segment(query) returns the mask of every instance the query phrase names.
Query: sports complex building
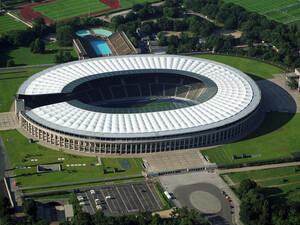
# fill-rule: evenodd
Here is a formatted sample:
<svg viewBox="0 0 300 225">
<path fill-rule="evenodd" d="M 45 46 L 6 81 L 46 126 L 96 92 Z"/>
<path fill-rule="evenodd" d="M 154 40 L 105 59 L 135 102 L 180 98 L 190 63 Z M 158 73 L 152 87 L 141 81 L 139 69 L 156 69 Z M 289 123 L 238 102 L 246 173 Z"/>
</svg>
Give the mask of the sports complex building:
<svg viewBox="0 0 300 225">
<path fill-rule="evenodd" d="M 162 152 L 220 144 L 234 140 L 248 133 L 256 127 L 263 117 L 262 110 L 260 111 L 261 93 L 255 82 L 243 73 L 231 67 L 212 61 L 196 58 L 173 55 L 131 55 L 96 58 L 72 62 L 52 67 L 36 74 L 23 83 L 18 91 L 16 99 L 16 111 L 21 127 L 35 138 L 62 149 L 97 153 L 120 154 L 128 154 Z"/>
</svg>

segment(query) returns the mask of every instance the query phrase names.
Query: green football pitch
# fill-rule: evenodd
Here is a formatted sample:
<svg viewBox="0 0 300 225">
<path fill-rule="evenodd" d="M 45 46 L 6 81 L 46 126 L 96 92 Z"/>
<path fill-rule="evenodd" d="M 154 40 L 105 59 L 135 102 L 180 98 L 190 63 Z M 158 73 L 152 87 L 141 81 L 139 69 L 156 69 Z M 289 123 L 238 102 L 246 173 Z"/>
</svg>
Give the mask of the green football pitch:
<svg viewBox="0 0 300 225">
<path fill-rule="evenodd" d="M 29 26 L 27 26 L 21 22 L 15 19 L 8 15 L 0 13 L 0 34 L 5 33 L 12 30 L 24 30 Z"/>
<path fill-rule="evenodd" d="M 39 5 L 32 7 L 32 9 L 38 12 L 54 21 L 56 21 L 71 18 L 78 16 L 108 9 L 110 8 L 109 6 L 97 0 L 63 0 L 65 1 L 59 0 L 61 1 L 57 1 Z"/>
<path fill-rule="evenodd" d="M 226 2 L 232 2 L 243 7 L 248 10 L 251 11 L 260 13 L 266 16 L 267 18 L 275 20 L 279 22 L 286 23 L 299 19 L 300 19 L 300 4 L 299 0 L 262 0 L 264 1 L 258 0 L 223 0 Z"/>
</svg>

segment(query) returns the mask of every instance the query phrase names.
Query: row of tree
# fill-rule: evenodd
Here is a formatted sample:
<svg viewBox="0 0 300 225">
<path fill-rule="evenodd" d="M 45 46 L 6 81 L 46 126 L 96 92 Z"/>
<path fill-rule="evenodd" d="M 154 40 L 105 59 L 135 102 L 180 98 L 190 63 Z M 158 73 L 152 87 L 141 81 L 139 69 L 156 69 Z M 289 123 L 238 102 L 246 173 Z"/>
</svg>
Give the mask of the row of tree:
<svg viewBox="0 0 300 225">
<path fill-rule="evenodd" d="M 242 221 L 245 225 L 258 225 L 256 224 L 265 225 L 280 225 L 284 224 L 295 225 L 300 224 L 300 203 L 298 202 L 287 203 L 283 201 L 279 204 L 275 204 L 268 201 L 268 200 L 263 193 L 262 190 L 254 181 L 248 179 L 242 181 L 237 189 L 237 193 L 241 201 L 240 206 L 240 217 Z"/>
<path fill-rule="evenodd" d="M 174 210 L 171 214 L 171 218 L 162 218 L 157 214 L 154 215 L 150 212 L 140 212 L 135 215 L 124 215 L 112 217 L 113 216 L 106 216 L 100 211 L 93 215 L 87 213 L 81 212 L 77 214 L 74 218 L 72 222 L 66 221 L 60 224 L 63 225 L 75 225 L 79 224 L 90 225 L 117 225 L 115 224 L 122 225 L 209 225 L 210 223 L 208 220 L 203 218 L 199 213 L 194 210 L 188 210 L 187 207 L 182 207 L 184 208 Z"/>
</svg>

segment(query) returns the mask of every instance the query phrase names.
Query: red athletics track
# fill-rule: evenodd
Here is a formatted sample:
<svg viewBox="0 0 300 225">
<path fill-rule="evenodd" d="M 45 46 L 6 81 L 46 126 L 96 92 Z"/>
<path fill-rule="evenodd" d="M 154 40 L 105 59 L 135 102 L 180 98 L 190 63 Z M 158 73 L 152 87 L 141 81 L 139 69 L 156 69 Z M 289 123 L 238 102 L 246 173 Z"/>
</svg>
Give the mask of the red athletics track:
<svg viewBox="0 0 300 225">
<path fill-rule="evenodd" d="M 20 15 L 24 18 L 28 20 L 33 21 L 33 19 L 37 17 L 41 17 L 44 18 L 46 24 L 49 25 L 50 23 L 54 23 L 62 21 L 63 20 L 55 21 L 54 21 L 47 17 L 33 10 L 31 7 L 42 4 L 46 4 L 50 2 L 58 1 L 60 0 L 50 0 L 46 3 L 36 3 L 23 6 L 20 10 Z M 93 12 L 88 14 L 80 15 L 77 17 L 83 17 L 91 15 L 96 15 L 104 12 L 108 12 L 117 9 L 122 8 L 121 4 L 120 4 L 119 0 L 98 0 L 105 4 L 109 6 L 110 6 L 110 8 L 105 10 Z M 67 18 L 69 19 L 64 19 L 66 20 L 70 20 L 73 18 Z"/>
</svg>

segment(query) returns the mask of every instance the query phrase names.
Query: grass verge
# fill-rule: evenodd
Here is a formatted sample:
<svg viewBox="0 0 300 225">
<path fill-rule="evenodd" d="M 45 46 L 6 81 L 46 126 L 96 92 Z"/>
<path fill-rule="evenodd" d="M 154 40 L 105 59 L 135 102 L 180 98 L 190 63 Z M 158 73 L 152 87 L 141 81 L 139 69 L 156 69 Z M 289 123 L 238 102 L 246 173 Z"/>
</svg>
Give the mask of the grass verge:
<svg viewBox="0 0 300 225">
<path fill-rule="evenodd" d="M 136 176 L 138 177 L 124 178 L 112 179 L 103 181 L 85 182 L 76 184 L 66 185 L 59 185 L 50 187 L 36 188 L 32 188 L 23 190 L 23 193 L 36 193 L 54 191 L 60 190 L 73 189 L 87 187 L 91 187 L 96 186 L 110 184 L 115 184 L 134 181 L 139 181 L 144 180 L 144 177 L 142 176 Z"/>
<path fill-rule="evenodd" d="M 166 210 L 172 208 L 174 205 L 171 200 L 168 199 L 164 193 L 163 189 L 161 187 L 158 183 L 153 183 L 154 187 L 161 199 L 164 205 L 162 206 L 161 207 L 162 210 Z"/>
</svg>

